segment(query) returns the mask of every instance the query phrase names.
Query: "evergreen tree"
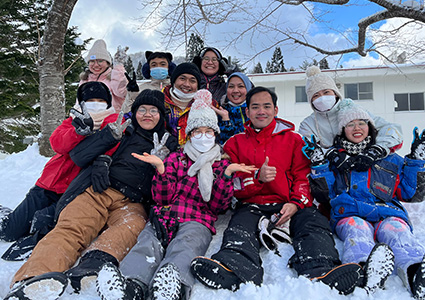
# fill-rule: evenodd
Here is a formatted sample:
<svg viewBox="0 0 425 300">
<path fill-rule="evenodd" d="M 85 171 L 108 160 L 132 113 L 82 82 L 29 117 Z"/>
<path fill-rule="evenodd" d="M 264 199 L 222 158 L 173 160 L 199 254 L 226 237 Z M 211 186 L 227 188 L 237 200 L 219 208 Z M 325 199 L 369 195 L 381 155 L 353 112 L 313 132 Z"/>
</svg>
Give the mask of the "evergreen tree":
<svg viewBox="0 0 425 300">
<path fill-rule="evenodd" d="M 53 1 L 29 0 L 25 1 L 3 0 L 0 5 L 0 62 L 0 125 L 0 151 L 12 152 L 25 150 L 26 145 L 23 144 L 23 139 L 28 136 L 37 136 L 40 130 L 39 115 L 40 111 L 39 80 L 37 65 L 39 58 L 38 50 L 40 41 L 39 40 L 43 35 L 47 13 Z M 79 35 L 74 28 L 70 28 L 67 33 L 67 37 L 65 41 L 65 68 L 70 67 L 65 77 L 66 82 L 65 91 L 67 102 L 75 104 L 76 87 L 70 84 L 77 82 L 79 73 L 83 70 L 85 62 L 80 58 L 80 54 L 86 43 L 79 46 L 75 44 L 75 40 Z M 2 119 L 13 119 L 13 122 L 3 123 Z"/>
<path fill-rule="evenodd" d="M 129 74 L 131 77 L 133 73 L 134 70 L 135 72 L 132 60 L 130 56 L 128 56 L 128 57 L 125 63 L 124 62 L 124 67 L 128 75 Z"/>
<path fill-rule="evenodd" d="M 276 47 L 270 62 L 271 63 L 267 62 L 266 71 L 266 73 L 272 73 L 283 72 L 287 72 L 287 71 L 284 66 L 284 62 L 280 47 Z"/>
<path fill-rule="evenodd" d="M 237 58 L 233 58 L 230 56 L 227 57 L 228 63 L 228 68 L 227 72 L 229 72 L 229 74 L 235 72 L 240 72 L 244 73 L 246 72 L 246 68 L 242 67 L 242 65 L 239 59 Z"/>
<path fill-rule="evenodd" d="M 321 70 L 328 69 L 329 69 L 329 66 L 327 61 L 326 58 L 324 58 L 320 60 L 319 63 L 319 67 Z"/>
<path fill-rule="evenodd" d="M 191 62 L 196 55 L 198 55 L 198 54 L 203 47 L 204 49 L 204 42 L 200 36 L 196 34 L 192 33 L 190 36 L 188 44 L 186 56 L 186 60 L 187 62 Z"/>
<path fill-rule="evenodd" d="M 136 79 L 140 80 L 143 79 L 142 68 L 143 64 L 142 61 L 139 61 L 136 71 Z"/>
<path fill-rule="evenodd" d="M 264 73 L 263 70 L 262 66 L 260 62 L 258 62 L 255 66 L 252 72 L 254 74 Z"/>
<path fill-rule="evenodd" d="M 311 60 L 313 61 L 304 60 L 302 64 L 302 65 L 299 66 L 300 69 L 305 71 L 309 67 L 315 65 L 316 65 L 317 67 L 318 63 L 316 59 Z"/>
</svg>

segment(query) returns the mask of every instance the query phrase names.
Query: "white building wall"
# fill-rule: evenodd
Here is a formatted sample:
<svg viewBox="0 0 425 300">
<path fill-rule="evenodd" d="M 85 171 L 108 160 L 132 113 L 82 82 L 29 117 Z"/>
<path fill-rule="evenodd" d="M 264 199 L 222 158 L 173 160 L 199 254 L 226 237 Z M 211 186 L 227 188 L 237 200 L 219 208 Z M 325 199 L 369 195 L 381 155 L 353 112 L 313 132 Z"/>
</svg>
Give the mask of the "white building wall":
<svg viewBox="0 0 425 300">
<path fill-rule="evenodd" d="M 373 82 L 373 100 L 360 100 L 356 101 L 370 112 L 386 119 L 387 121 L 402 124 L 404 143 L 402 149 L 398 151 L 399 154 L 404 155 L 410 152 L 410 146 L 412 139 L 412 131 L 415 126 L 419 127 L 421 132 L 425 127 L 425 111 L 416 111 L 396 112 L 394 109 L 395 105 L 394 94 L 399 93 L 425 93 L 425 65 L 420 65 L 416 66 L 400 66 L 397 68 L 381 67 L 383 68 L 370 68 L 327 70 L 323 72 L 327 72 L 336 82 L 340 89 L 341 94 L 344 96 L 344 84 L 349 83 Z M 307 116 L 313 112 L 309 103 L 295 103 L 295 86 L 305 86 L 306 76 L 304 72 L 289 72 L 287 73 L 265 74 L 257 74 L 249 75 L 252 82 L 257 86 L 264 86 L 269 88 L 273 88 L 278 96 L 278 116 L 294 123 L 297 129 L 302 120 Z"/>
</svg>

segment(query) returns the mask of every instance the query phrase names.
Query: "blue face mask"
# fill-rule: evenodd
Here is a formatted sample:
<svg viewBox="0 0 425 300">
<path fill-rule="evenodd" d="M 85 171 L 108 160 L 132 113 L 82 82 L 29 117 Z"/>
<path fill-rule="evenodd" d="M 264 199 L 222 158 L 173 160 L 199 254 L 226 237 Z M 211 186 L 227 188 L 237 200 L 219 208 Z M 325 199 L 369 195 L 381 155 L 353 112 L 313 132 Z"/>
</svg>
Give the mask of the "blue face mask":
<svg viewBox="0 0 425 300">
<path fill-rule="evenodd" d="M 151 77 L 158 80 L 162 80 L 166 78 L 167 78 L 168 74 L 168 68 L 158 67 L 150 69 L 150 73 Z"/>
</svg>

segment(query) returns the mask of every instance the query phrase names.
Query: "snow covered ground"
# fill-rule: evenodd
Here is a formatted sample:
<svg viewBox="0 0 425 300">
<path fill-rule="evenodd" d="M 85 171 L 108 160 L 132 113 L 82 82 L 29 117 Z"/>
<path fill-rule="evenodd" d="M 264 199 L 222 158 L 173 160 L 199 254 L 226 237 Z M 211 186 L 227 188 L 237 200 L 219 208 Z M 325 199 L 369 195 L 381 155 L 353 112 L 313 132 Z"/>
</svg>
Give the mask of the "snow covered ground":
<svg viewBox="0 0 425 300">
<path fill-rule="evenodd" d="M 385 290 L 381 290 L 372 295 L 368 296 L 364 290 L 357 288 L 352 295 L 346 296 L 339 295 L 336 291 L 331 290 L 324 284 L 311 282 L 305 278 L 298 278 L 293 270 L 286 267 L 287 262 L 293 251 L 289 245 L 280 245 L 281 258 L 271 252 L 263 251 L 262 255 L 265 272 L 263 285 L 259 287 L 252 284 L 243 285 L 236 293 L 225 290 L 213 290 L 206 288 L 199 283 L 195 285 L 192 295 L 191 300 L 220 299 L 233 300 L 240 299 L 265 299 L 269 300 L 286 299 L 296 300 L 301 299 L 351 299 L 355 300 L 372 299 L 378 300 L 405 299 L 413 299 L 398 277 L 394 274 L 388 279 Z M 13 208 L 23 199 L 26 193 L 34 184 L 48 159 L 38 155 L 38 145 L 32 145 L 26 150 L 20 153 L 9 155 L 0 160 L 0 204 Z M 420 241 L 425 245 L 425 203 L 406 205 L 415 228 L 415 233 Z M 0 298 L 4 297 L 9 290 L 9 285 L 14 274 L 24 262 L 7 262 L 0 259 Z M 218 233 L 214 238 L 207 253 L 208 257 L 219 249 L 223 232 L 231 215 L 228 213 L 219 219 L 217 223 Z M 99 299 L 93 285 L 80 294 L 74 294 L 69 288 L 60 299 L 67 300 L 74 300 L 78 299 L 91 300 Z M 9 247 L 10 243 L 0 242 L 0 255 Z M 341 251 L 342 243 L 337 239 L 337 247 Z"/>
</svg>

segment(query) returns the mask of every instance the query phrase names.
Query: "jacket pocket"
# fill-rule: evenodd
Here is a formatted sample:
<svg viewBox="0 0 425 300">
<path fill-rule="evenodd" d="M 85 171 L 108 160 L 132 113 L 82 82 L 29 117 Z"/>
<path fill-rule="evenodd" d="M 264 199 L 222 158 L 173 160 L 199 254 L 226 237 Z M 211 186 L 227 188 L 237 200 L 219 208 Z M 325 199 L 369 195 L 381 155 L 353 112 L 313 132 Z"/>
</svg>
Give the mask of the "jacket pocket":
<svg viewBox="0 0 425 300">
<path fill-rule="evenodd" d="M 385 160 L 381 160 L 373 165 L 371 169 L 370 178 L 370 185 L 369 189 L 372 194 L 379 199 L 385 202 L 391 202 L 393 197 L 398 175 L 398 166 L 395 164 Z"/>
</svg>

